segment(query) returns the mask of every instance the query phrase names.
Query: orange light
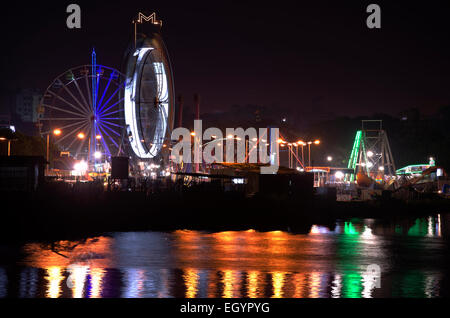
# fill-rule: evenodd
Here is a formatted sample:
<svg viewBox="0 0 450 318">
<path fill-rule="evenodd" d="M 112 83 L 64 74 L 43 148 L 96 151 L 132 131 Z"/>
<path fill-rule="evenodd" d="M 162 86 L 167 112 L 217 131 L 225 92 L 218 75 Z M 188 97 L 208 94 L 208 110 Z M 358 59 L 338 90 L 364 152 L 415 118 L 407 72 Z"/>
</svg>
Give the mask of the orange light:
<svg viewBox="0 0 450 318">
<path fill-rule="evenodd" d="M 280 138 L 280 139 L 277 140 L 277 143 L 281 144 L 285 142 Z"/>
<path fill-rule="evenodd" d="M 102 139 L 102 136 L 100 135 L 96 135 L 96 139 L 98 140 Z"/>
<path fill-rule="evenodd" d="M 306 144 L 311 145 L 313 143 L 310 141 Z"/>
<path fill-rule="evenodd" d="M 59 129 L 55 129 L 53 132 L 54 135 L 58 136 L 63 132 Z"/>
<path fill-rule="evenodd" d="M 316 140 L 315 139 L 314 144 L 319 145 L 320 144 L 320 140 Z"/>
<path fill-rule="evenodd" d="M 164 149 L 166 147 L 168 146 L 165 144 L 163 144 Z"/>
<path fill-rule="evenodd" d="M 85 134 L 83 132 L 79 132 L 81 133 L 78 133 L 77 137 L 80 139 L 84 139 L 85 138 Z"/>
<path fill-rule="evenodd" d="M 233 139 L 234 136 L 230 134 L 230 135 L 227 136 L 228 139 Z"/>
<path fill-rule="evenodd" d="M 191 132 L 190 134 L 191 136 L 195 136 L 196 135 L 195 132 Z"/>
<path fill-rule="evenodd" d="M 304 142 L 301 140 L 300 140 L 296 142 L 300 145 L 304 145 Z"/>
</svg>

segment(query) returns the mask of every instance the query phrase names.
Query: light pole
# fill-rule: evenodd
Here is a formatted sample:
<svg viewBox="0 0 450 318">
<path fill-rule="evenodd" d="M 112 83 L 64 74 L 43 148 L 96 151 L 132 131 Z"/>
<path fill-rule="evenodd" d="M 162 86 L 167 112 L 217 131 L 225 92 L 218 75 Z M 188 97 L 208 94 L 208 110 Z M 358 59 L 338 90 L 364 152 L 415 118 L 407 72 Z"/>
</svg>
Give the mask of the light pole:
<svg viewBox="0 0 450 318">
<path fill-rule="evenodd" d="M 310 141 L 306 144 L 308 144 L 308 166 L 311 167 L 311 144 L 319 145 L 320 144 L 320 140 L 315 140 L 314 142 Z"/>
<path fill-rule="evenodd" d="M 47 175 L 49 171 L 49 166 L 50 160 L 49 155 L 50 151 L 49 147 L 50 141 L 50 136 L 51 132 L 47 133 L 47 142 L 46 153 L 47 165 L 46 163 L 47 171 Z M 52 133 L 53 133 L 53 135 L 57 136 L 61 135 L 62 131 L 61 130 L 57 128 L 58 129 L 54 129 Z"/>
<path fill-rule="evenodd" d="M 86 136 L 83 132 L 79 132 L 77 135 L 77 138 L 81 140 L 83 140 Z M 90 144 L 90 137 L 88 143 L 88 148 L 87 163 L 89 166 L 89 160 Z"/>
</svg>

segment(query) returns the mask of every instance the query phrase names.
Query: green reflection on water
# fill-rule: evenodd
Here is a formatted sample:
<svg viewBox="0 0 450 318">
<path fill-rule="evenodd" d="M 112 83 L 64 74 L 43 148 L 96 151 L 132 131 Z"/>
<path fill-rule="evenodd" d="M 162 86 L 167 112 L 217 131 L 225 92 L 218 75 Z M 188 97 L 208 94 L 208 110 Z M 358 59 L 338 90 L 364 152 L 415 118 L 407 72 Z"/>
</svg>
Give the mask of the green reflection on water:
<svg viewBox="0 0 450 318">
<path fill-rule="evenodd" d="M 415 224 L 409 229 L 408 234 L 410 236 L 426 236 L 428 233 L 428 222 L 427 220 L 422 218 L 418 218 L 415 222 Z"/>
<path fill-rule="evenodd" d="M 393 285 L 392 296 L 395 297 L 418 298 L 424 298 L 426 297 L 424 285 L 425 285 L 425 277 L 424 273 L 416 270 L 410 270 L 402 274 L 402 278 L 396 281 Z"/>
<path fill-rule="evenodd" d="M 345 298 L 359 298 L 361 297 L 362 287 L 362 279 L 361 275 L 357 272 L 353 271 L 346 274 L 343 276 L 343 280 L 342 297 Z"/>
<path fill-rule="evenodd" d="M 358 270 L 359 266 L 358 259 L 360 255 L 361 241 L 359 234 L 352 222 L 344 222 L 344 233 L 337 239 L 337 245 L 338 267 L 342 268 L 344 272 L 342 279 L 342 298 L 360 298 L 362 295 L 363 286 L 362 285 L 362 277 Z"/>
</svg>

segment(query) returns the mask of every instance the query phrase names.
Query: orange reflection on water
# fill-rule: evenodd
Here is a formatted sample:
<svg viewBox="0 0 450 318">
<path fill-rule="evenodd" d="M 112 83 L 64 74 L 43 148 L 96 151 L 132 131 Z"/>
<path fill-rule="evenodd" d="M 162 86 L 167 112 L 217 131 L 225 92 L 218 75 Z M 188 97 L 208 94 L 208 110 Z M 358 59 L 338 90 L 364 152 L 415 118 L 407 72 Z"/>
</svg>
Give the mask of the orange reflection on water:
<svg viewBox="0 0 450 318">
<path fill-rule="evenodd" d="M 72 264 L 80 264 L 103 268 L 108 268 L 113 267 L 110 261 L 112 238 L 108 237 L 97 237 L 81 241 L 58 241 L 51 245 L 47 244 L 33 243 L 26 244 L 23 248 L 27 255 L 27 257 L 22 261 L 28 266 L 38 268 L 47 268 L 55 266 L 66 267 Z"/>
<path fill-rule="evenodd" d="M 309 297 L 312 298 L 319 298 L 320 284 L 321 275 L 318 272 L 314 272 L 310 274 L 309 287 L 310 293 Z"/>
<path fill-rule="evenodd" d="M 186 289 L 186 293 L 185 297 L 188 298 L 195 298 L 197 294 L 198 290 L 197 285 L 198 287 L 198 280 L 199 278 L 198 271 L 194 269 L 189 268 L 184 270 L 183 278 L 185 283 Z"/>
<path fill-rule="evenodd" d="M 283 286 L 285 282 L 285 277 L 286 273 L 282 272 L 273 272 L 272 275 L 273 294 L 272 298 L 282 298 L 283 296 Z"/>
<path fill-rule="evenodd" d="M 52 266 L 46 269 L 47 276 L 46 274 L 45 279 L 48 281 L 46 295 L 47 298 L 58 298 L 61 294 L 61 283 L 64 278 L 62 274 L 62 270 L 60 266 Z"/>
<path fill-rule="evenodd" d="M 251 271 L 247 274 L 248 286 L 248 292 L 247 290 L 248 297 L 253 298 L 257 298 L 258 296 L 258 280 L 259 272 L 257 271 Z"/>
<path fill-rule="evenodd" d="M 228 270 L 223 270 L 222 272 L 223 274 L 222 278 L 223 290 L 222 297 L 225 298 L 236 298 L 241 297 L 240 294 L 240 272 L 238 271 Z"/>
<path fill-rule="evenodd" d="M 306 278 L 304 273 L 298 273 L 293 275 L 293 279 L 295 287 L 294 292 L 293 298 L 302 298 L 306 297 Z"/>
</svg>

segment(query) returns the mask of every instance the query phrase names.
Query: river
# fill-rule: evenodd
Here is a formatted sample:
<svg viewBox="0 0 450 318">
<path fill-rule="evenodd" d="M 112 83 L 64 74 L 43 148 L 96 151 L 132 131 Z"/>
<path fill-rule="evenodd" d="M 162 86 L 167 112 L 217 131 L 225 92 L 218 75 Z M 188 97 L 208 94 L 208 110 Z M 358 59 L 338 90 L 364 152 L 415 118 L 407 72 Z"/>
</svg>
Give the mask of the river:
<svg viewBox="0 0 450 318">
<path fill-rule="evenodd" d="M 308 234 L 298 234 L 279 231 L 259 232 L 253 230 L 212 233 L 199 231 L 179 230 L 172 232 L 140 232 L 110 233 L 77 241 L 61 241 L 49 243 L 29 243 L 19 246 L 0 245 L 0 297 L 27 298 L 72 298 L 129 297 L 133 298 L 174 297 L 327 298 L 352 298 L 409 297 L 428 298 L 448 296 L 450 290 L 449 275 L 450 265 L 449 250 L 450 219 L 449 215 L 434 214 L 426 217 L 397 220 L 356 219 L 346 220 L 337 220 L 335 226 L 327 227 L 313 224 Z"/>
</svg>

